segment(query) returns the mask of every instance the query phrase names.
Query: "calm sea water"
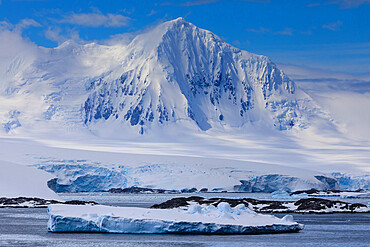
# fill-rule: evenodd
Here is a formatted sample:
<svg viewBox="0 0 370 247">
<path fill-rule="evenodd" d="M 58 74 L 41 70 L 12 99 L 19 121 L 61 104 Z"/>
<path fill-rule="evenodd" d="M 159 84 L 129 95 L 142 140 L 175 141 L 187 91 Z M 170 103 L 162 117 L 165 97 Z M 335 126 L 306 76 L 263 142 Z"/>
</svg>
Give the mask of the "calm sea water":
<svg viewBox="0 0 370 247">
<path fill-rule="evenodd" d="M 73 234 L 49 233 L 46 226 L 48 218 L 46 209 L 20 209 L 2 208 L 0 211 L 0 246 L 107 246 L 111 247 L 118 246 L 218 246 L 227 246 L 231 247 L 242 246 L 363 246 L 370 246 L 370 214 L 339 214 L 317 215 L 293 215 L 296 221 L 305 224 L 305 229 L 298 233 L 263 235 L 243 235 L 221 236 L 197 235 L 172 235 L 150 234 L 146 235 L 124 234 Z M 126 196 L 114 195 L 110 197 L 96 194 L 89 196 L 85 194 L 88 199 L 107 203 L 125 206 L 148 206 L 154 203 L 163 201 L 163 195 L 150 195 Z M 63 195 L 69 199 L 77 195 Z M 284 215 L 275 214 L 280 218 Z"/>
</svg>

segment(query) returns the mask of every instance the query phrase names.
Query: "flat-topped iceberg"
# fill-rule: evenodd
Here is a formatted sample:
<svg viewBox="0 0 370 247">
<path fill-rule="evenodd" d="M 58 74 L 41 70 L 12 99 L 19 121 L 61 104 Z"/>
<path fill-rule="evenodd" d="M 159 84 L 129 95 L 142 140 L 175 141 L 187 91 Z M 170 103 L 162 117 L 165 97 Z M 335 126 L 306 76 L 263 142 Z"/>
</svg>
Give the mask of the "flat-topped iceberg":
<svg viewBox="0 0 370 247">
<path fill-rule="evenodd" d="M 281 219 L 271 215 L 264 215 L 255 213 L 241 204 L 233 208 L 228 203 L 222 202 L 216 207 L 212 205 L 208 206 L 202 206 L 198 204 L 193 204 L 186 210 L 178 208 L 172 209 L 152 209 L 128 207 L 117 207 L 97 205 L 49 205 L 48 210 L 49 215 L 48 228 L 49 232 L 90 232 L 113 233 L 171 233 L 204 234 L 258 234 L 267 233 L 298 232 L 304 226 L 293 221 L 293 217 L 288 215 Z"/>
</svg>

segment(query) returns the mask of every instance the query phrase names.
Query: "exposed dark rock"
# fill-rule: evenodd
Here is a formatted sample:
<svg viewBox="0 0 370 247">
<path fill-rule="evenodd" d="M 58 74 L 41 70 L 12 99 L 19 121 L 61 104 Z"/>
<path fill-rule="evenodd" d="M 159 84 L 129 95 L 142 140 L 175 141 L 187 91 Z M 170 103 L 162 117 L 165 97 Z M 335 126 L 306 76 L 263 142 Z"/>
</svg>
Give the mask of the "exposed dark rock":
<svg viewBox="0 0 370 247">
<path fill-rule="evenodd" d="M 304 193 L 309 194 L 314 194 L 319 192 L 320 191 L 315 189 L 311 189 L 309 190 L 305 190 L 295 191 L 289 194 L 291 195 L 289 196 L 293 195 L 304 194 Z"/>
<path fill-rule="evenodd" d="M 189 202 L 195 202 L 200 204 L 204 204 L 218 206 L 218 204 L 222 202 L 226 202 L 230 204 L 233 207 L 239 204 L 243 204 L 246 206 L 248 206 L 250 202 L 253 205 L 255 205 L 262 201 L 248 198 L 240 199 L 217 198 L 214 198 L 206 199 L 202 197 L 194 196 L 191 197 L 184 198 L 186 197 L 174 198 L 169 200 L 163 203 L 153 205 L 152 208 L 158 208 L 163 209 L 180 207 L 189 205 Z M 269 202 L 271 201 L 267 201 L 265 202 Z"/>
<path fill-rule="evenodd" d="M 21 205 L 21 207 L 26 207 L 28 206 L 24 203 L 28 203 L 36 205 L 43 205 L 60 203 L 59 201 L 53 200 L 49 200 L 38 198 L 19 197 L 15 198 L 9 198 L 4 197 L 0 198 L 0 206 L 14 206 Z"/>
<path fill-rule="evenodd" d="M 297 206 L 297 210 L 301 210 L 299 211 L 306 210 L 322 210 L 327 208 L 331 208 L 336 202 L 329 200 L 318 198 L 310 198 L 306 199 L 301 199 L 293 204 Z"/>
<path fill-rule="evenodd" d="M 366 208 L 367 206 L 363 204 L 359 203 L 352 203 L 354 204 L 350 204 L 349 207 L 350 210 L 353 211 L 359 208 Z"/>
<path fill-rule="evenodd" d="M 51 204 L 59 204 L 80 205 L 85 205 L 90 204 L 95 205 L 98 203 L 91 201 L 86 201 L 74 200 L 70 201 L 62 202 L 55 200 L 50 200 L 39 198 L 20 197 L 14 198 L 9 198 L 3 197 L 1 198 L 0 199 L 0 208 L 8 207 L 19 208 L 24 208 L 33 207 L 42 208 L 46 207 Z"/>
<path fill-rule="evenodd" d="M 151 208 L 164 209 L 179 208 L 177 207 L 189 206 L 188 199 L 190 200 L 190 196 L 189 198 L 179 197 L 181 198 L 174 198 L 165 202 L 164 202 L 160 204 L 156 204 L 152 206 L 151 207 Z"/>
<path fill-rule="evenodd" d="M 76 200 L 72 200 L 70 201 L 63 202 L 63 204 L 74 205 L 83 205 L 90 204 L 94 205 L 99 204 L 93 201 L 84 201 Z"/>
<path fill-rule="evenodd" d="M 123 188 L 125 189 L 117 188 L 113 188 L 108 190 L 108 192 L 113 193 L 135 193 L 133 194 L 142 193 L 160 193 L 158 194 L 166 193 L 171 194 L 180 193 L 179 191 L 173 190 L 156 189 L 137 187 L 132 187 L 128 188 Z"/>
<path fill-rule="evenodd" d="M 306 199 L 301 199 L 294 203 L 295 206 L 297 206 L 297 211 L 318 211 L 328 209 L 330 209 L 336 206 L 340 208 L 340 210 L 354 211 L 361 208 L 367 208 L 367 206 L 363 204 L 357 203 L 350 203 L 339 201 L 335 201 L 318 198 L 310 198 Z"/>
<path fill-rule="evenodd" d="M 113 193 L 158 193 L 163 194 L 161 193 L 170 194 L 174 194 L 189 193 L 193 193 L 198 192 L 197 188 L 185 189 L 180 190 L 182 191 L 176 190 L 172 190 L 158 189 L 146 188 L 142 187 L 138 187 L 132 186 L 134 187 L 124 188 L 113 188 L 108 190 L 108 192 Z M 207 188 L 203 188 L 201 192 L 207 192 L 208 190 Z"/>
<path fill-rule="evenodd" d="M 190 203 L 197 203 L 201 205 L 211 205 L 218 206 L 219 203 L 224 202 L 228 202 L 232 208 L 239 204 L 243 204 L 257 212 L 268 213 L 337 213 L 344 212 L 348 213 L 365 212 L 370 212 L 370 208 L 363 204 L 357 203 L 353 204 L 339 201 L 333 201 L 324 199 L 316 198 L 301 199 L 296 202 L 290 201 L 280 201 L 260 200 L 249 198 L 236 199 L 220 198 L 213 198 L 207 199 L 202 197 L 195 196 L 187 198 L 183 197 L 178 198 L 174 198 L 163 203 L 154 205 L 150 208 L 168 209 L 182 207 L 186 207 L 190 205 Z"/>
</svg>

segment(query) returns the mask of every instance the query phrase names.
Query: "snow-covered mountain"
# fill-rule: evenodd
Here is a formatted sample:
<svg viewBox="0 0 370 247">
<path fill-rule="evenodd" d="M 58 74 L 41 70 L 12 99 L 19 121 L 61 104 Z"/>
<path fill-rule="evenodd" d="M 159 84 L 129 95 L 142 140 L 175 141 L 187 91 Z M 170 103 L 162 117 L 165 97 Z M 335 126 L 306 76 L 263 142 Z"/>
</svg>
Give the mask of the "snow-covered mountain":
<svg viewBox="0 0 370 247">
<path fill-rule="evenodd" d="M 89 125 L 97 121 L 114 118 L 122 122 L 127 121 L 132 126 L 139 126 L 141 134 L 153 124 L 164 124 L 192 120 L 202 130 L 207 130 L 215 126 L 228 125 L 234 127 L 240 127 L 247 123 L 260 121 L 282 130 L 290 129 L 294 126 L 301 128 L 307 125 L 307 110 L 313 110 L 310 104 L 310 98 L 297 88 L 295 84 L 266 57 L 253 54 L 238 49 L 225 43 L 213 33 L 197 27 L 181 18 L 161 24 L 149 32 L 139 35 L 126 47 L 126 55 L 122 60 L 120 77 L 116 78 L 110 72 L 87 85 L 90 93 L 84 104 L 84 122 Z"/>
<path fill-rule="evenodd" d="M 113 188 L 122 188 L 133 186 L 178 190 L 191 188 L 215 190 L 272 192 L 276 190 L 319 189 L 369 189 L 369 175 L 364 175 L 369 169 L 369 145 L 367 141 L 353 142 L 344 135 L 340 126 L 268 58 L 240 50 L 224 42 L 213 33 L 199 28 L 181 18 L 158 25 L 128 41 L 119 41 L 107 44 L 66 42 L 55 48 L 38 47 L 13 33 L 5 35 L 17 49 L 14 53 L 11 46 L 1 51 L 0 63 L 0 162 L 32 166 L 54 174 L 48 185 L 57 191 L 103 191 Z M 352 172 L 355 176 L 347 176 L 346 172 Z M 3 35 L 0 31 L 0 45 Z"/>
<path fill-rule="evenodd" d="M 136 133 L 144 134 L 152 128 L 160 128 L 176 123 L 176 126 L 184 126 L 205 131 L 211 128 L 239 128 L 249 124 L 255 124 L 283 130 L 294 128 L 300 129 L 309 126 L 311 117 L 325 117 L 309 96 L 302 91 L 273 63 L 266 57 L 240 50 L 224 42 L 213 33 L 199 28 L 181 18 L 161 24 L 149 31 L 136 36 L 130 43 L 107 46 L 93 43 L 82 45 L 69 41 L 54 49 L 35 48 L 36 54 L 31 59 L 18 56 L 10 65 L 6 73 L 7 83 L 3 83 L 2 94 L 7 96 L 7 100 L 35 102 L 30 110 L 30 105 L 3 104 L 2 107 L 12 105 L 12 109 L 3 109 L 4 118 L 3 125 L 5 131 L 9 132 L 16 128 L 27 125 L 27 121 L 48 122 L 59 122 L 66 126 L 83 125 L 94 131 L 103 128 L 109 128 L 112 124 L 131 129 Z"/>
</svg>

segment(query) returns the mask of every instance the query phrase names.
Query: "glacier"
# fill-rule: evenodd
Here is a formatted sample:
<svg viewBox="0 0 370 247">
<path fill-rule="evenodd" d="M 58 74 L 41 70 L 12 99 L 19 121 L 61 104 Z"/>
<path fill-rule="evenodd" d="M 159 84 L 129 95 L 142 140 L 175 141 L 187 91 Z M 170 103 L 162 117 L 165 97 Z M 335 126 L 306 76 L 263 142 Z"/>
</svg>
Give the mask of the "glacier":
<svg viewBox="0 0 370 247">
<path fill-rule="evenodd" d="M 287 193 L 299 190 L 307 190 L 312 189 L 321 190 L 368 190 L 370 182 L 369 176 L 351 176 L 339 173 L 331 174 L 325 174 L 312 172 L 307 176 L 296 172 L 289 174 L 282 170 L 277 174 L 258 174 L 258 167 L 249 167 L 257 170 L 253 172 L 251 170 L 243 172 L 237 169 L 239 165 L 246 169 L 249 163 L 234 163 L 234 169 L 226 169 L 218 168 L 218 173 L 211 169 L 217 170 L 217 165 L 213 163 L 212 169 L 204 165 L 213 161 L 197 159 L 199 163 L 204 164 L 198 166 L 184 161 L 174 165 L 163 163 L 155 163 L 131 167 L 122 164 L 106 165 L 90 162 L 86 160 L 47 160 L 35 166 L 54 175 L 56 177 L 48 181 L 49 188 L 58 193 L 65 192 L 102 192 L 117 188 L 121 189 L 133 187 L 133 186 L 157 189 L 175 190 L 180 191 L 195 188 L 197 192 L 207 187 L 208 191 L 251 192 L 264 193 L 279 192 L 283 192 Z M 165 174 L 171 174 L 175 177 L 163 178 Z"/>
<path fill-rule="evenodd" d="M 297 232 L 303 229 L 304 225 L 294 222 L 293 217 L 288 215 L 281 219 L 271 215 L 264 215 L 255 213 L 241 204 L 232 209 L 228 203 L 222 202 L 217 207 L 213 206 L 209 206 L 191 205 L 188 210 L 178 209 L 151 209 L 127 207 L 98 206 L 52 205 L 48 206 L 49 221 L 48 222 L 48 230 L 51 232 L 86 232 L 142 234 L 157 233 L 208 234 L 259 234 L 268 233 Z"/>
</svg>

